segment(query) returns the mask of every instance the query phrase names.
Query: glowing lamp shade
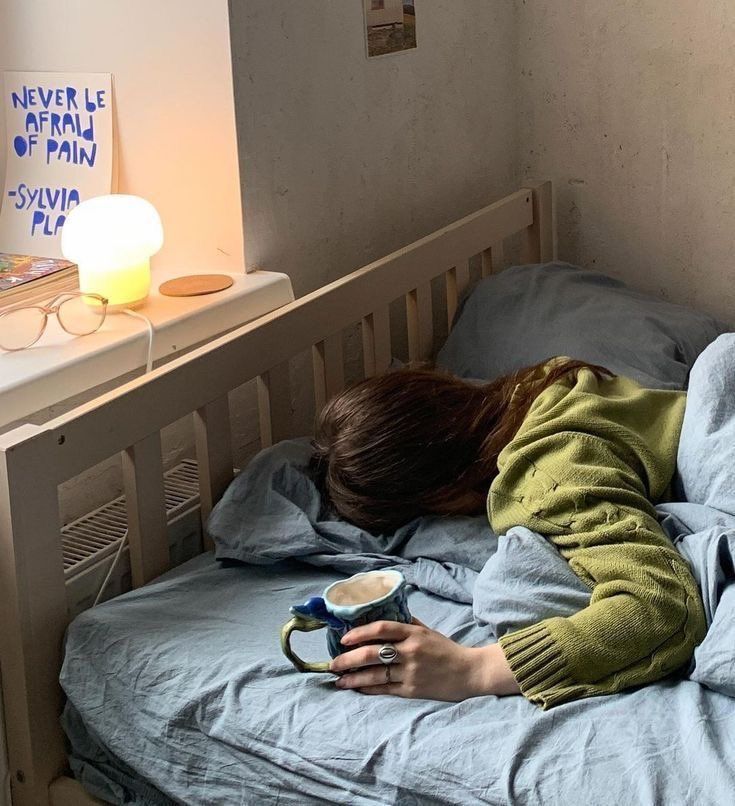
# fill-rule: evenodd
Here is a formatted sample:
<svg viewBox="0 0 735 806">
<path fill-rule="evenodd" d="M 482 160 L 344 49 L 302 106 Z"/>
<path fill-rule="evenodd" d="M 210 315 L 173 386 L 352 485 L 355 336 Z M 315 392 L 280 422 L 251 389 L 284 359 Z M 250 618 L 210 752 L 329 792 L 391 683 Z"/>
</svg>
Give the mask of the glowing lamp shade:
<svg viewBox="0 0 735 806">
<path fill-rule="evenodd" d="M 82 202 L 70 212 L 63 227 L 61 245 L 64 256 L 78 265 L 80 290 L 89 293 L 96 293 L 108 298 L 110 308 L 131 307 L 145 299 L 148 294 L 151 280 L 150 257 L 159 251 L 163 243 L 163 232 L 160 218 L 155 208 L 147 200 L 131 195 L 116 194 L 96 197 Z"/>
</svg>

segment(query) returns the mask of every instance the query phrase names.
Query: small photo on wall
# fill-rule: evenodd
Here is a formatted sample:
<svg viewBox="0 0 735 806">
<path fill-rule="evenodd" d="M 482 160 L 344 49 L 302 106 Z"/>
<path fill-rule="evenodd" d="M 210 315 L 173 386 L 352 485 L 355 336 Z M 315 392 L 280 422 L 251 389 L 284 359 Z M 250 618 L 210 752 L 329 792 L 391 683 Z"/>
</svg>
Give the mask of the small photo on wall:
<svg viewBox="0 0 735 806">
<path fill-rule="evenodd" d="M 390 54 L 416 48 L 416 18 L 414 0 L 363 0 L 365 12 L 365 16 L 368 57 Z"/>
</svg>

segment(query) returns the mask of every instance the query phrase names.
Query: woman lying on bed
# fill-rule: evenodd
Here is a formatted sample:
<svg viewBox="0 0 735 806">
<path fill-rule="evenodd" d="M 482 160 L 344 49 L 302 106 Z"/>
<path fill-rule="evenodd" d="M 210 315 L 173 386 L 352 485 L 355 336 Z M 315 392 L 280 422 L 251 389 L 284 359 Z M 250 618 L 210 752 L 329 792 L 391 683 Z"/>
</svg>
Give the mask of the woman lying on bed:
<svg viewBox="0 0 735 806">
<path fill-rule="evenodd" d="M 476 696 L 520 693 L 545 708 L 579 698 L 615 692 L 660 679 L 688 663 L 706 628 L 700 593 L 688 567 L 659 526 L 652 502 L 662 499 L 672 479 L 686 399 L 685 392 L 647 390 L 600 367 L 560 357 L 486 385 L 475 385 L 429 370 L 399 370 L 365 381 L 334 398 L 322 413 L 317 434 L 317 462 L 333 506 L 345 519 L 374 532 L 392 530 L 421 514 L 477 514 L 486 508 L 492 529 L 501 536 L 514 526 L 524 526 L 548 537 L 592 591 L 590 606 L 568 618 L 552 618 L 501 637 L 499 643 L 479 648 L 464 647 L 421 624 L 378 622 L 354 629 L 342 641 L 357 647 L 332 661 L 331 670 L 342 674 L 336 685 L 369 693 L 454 701 Z M 379 643 L 393 643 L 398 653 L 389 681 L 378 655 Z"/>
</svg>

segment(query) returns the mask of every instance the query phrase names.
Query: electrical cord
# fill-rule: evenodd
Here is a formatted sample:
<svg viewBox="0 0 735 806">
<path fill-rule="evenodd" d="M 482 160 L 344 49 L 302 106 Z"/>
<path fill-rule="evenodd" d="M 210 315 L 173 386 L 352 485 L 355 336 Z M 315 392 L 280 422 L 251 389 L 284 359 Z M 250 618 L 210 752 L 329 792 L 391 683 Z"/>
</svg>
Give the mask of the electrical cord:
<svg viewBox="0 0 735 806">
<path fill-rule="evenodd" d="M 114 570 L 116 567 L 124 548 L 127 543 L 128 529 L 126 529 L 120 540 L 120 544 L 112 562 L 94 600 L 92 607 L 96 607 L 100 601 L 107 586 Z"/>
<path fill-rule="evenodd" d="M 120 539 L 120 542 L 117 551 L 94 600 L 92 608 L 98 605 L 104 593 L 121 556 L 125 546 L 127 545 L 129 531 L 127 528 Z M 148 334 L 148 343 L 145 374 L 151 373 L 153 366 L 153 351 L 154 329 L 152 322 L 144 315 L 138 312 L 124 308 L 122 312 L 145 322 L 147 326 Z"/>
<path fill-rule="evenodd" d="M 147 325 L 148 331 L 148 348 L 147 353 L 146 368 L 145 372 L 148 373 L 152 371 L 153 359 L 153 351 L 154 329 L 153 325 L 149 318 L 139 312 L 129 309 L 123 309 L 123 313 L 142 321 Z"/>
</svg>

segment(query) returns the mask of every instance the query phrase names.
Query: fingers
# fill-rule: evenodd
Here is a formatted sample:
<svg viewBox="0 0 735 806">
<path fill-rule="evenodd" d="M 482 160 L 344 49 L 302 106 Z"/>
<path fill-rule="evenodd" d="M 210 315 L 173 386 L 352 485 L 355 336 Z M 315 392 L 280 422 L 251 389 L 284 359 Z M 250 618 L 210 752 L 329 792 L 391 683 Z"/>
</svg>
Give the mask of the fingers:
<svg viewBox="0 0 735 806">
<path fill-rule="evenodd" d="M 342 689 L 358 689 L 374 687 L 380 687 L 384 693 L 388 693 L 387 688 L 401 682 L 399 666 L 390 665 L 390 681 L 386 673 L 386 667 L 382 666 L 380 668 L 372 667 L 363 668 L 342 676 L 335 683 L 335 687 Z"/>
<path fill-rule="evenodd" d="M 335 673 L 339 673 L 362 666 L 379 665 L 383 665 L 378 656 L 380 645 L 374 644 L 360 647 L 350 651 L 341 654 L 331 661 L 330 670 Z"/>
<path fill-rule="evenodd" d="M 346 651 L 333 660 L 330 665 L 330 671 L 342 675 L 335 683 L 336 688 L 356 690 L 366 694 L 391 694 L 404 697 L 413 696 L 414 686 L 403 683 L 403 674 L 411 671 L 410 666 L 401 666 L 402 654 L 413 652 L 417 642 L 411 636 L 417 637 L 427 632 L 428 628 L 415 618 L 411 624 L 389 621 L 380 621 L 354 628 L 343 637 L 341 642 L 344 647 L 356 646 L 353 650 Z M 385 643 L 397 643 L 398 660 L 386 666 L 381 662 L 378 653 L 381 645 Z"/>
<path fill-rule="evenodd" d="M 369 695 L 383 695 L 388 694 L 398 696 L 407 697 L 408 695 L 405 691 L 401 683 L 392 683 L 374 686 L 368 686 L 358 689 L 361 693 Z"/>
<path fill-rule="evenodd" d="M 401 641 L 408 637 L 418 626 L 391 621 L 377 621 L 353 629 L 342 638 L 341 643 L 346 646 L 374 641 L 387 642 Z"/>
</svg>

